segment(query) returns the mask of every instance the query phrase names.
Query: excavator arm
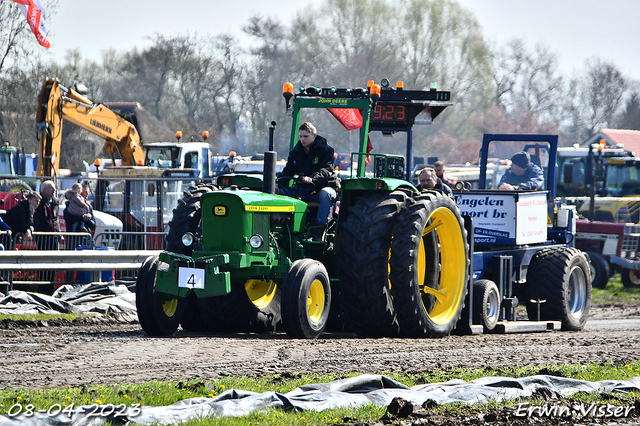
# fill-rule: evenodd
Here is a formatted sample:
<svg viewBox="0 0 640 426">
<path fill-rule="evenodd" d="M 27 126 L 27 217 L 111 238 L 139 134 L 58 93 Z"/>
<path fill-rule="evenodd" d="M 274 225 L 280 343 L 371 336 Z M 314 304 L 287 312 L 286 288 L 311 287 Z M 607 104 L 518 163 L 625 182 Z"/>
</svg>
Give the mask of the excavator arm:
<svg viewBox="0 0 640 426">
<path fill-rule="evenodd" d="M 57 79 L 46 79 L 39 96 L 37 113 L 36 117 L 39 146 L 38 176 L 51 176 L 58 174 L 63 122 L 68 121 L 104 139 L 105 143 L 105 150 L 112 158 L 116 158 L 116 154 L 120 157 L 123 166 L 143 165 L 144 156 L 139 133 L 134 125 L 102 104 L 93 102 L 73 89 L 62 86 Z"/>
</svg>

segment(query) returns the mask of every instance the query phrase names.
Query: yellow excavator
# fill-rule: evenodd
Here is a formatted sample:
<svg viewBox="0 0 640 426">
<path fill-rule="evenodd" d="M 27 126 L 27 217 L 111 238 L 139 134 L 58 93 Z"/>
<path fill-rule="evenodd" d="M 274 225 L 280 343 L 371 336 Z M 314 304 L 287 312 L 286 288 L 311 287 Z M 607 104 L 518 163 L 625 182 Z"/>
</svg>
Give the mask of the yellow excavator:
<svg viewBox="0 0 640 426">
<path fill-rule="evenodd" d="M 141 145 L 140 135 L 134 124 L 102 104 L 93 102 L 74 89 L 62 86 L 57 78 L 53 79 L 47 78 L 44 83 L 38 99 L 38 106 L 36 119 L 39 144 L 39 156 L 37 172 L 37 176 L 53 176 L 59 173 L 59 158 L 61 143 L 63 122 L 68 121 L 106 140 L 105 151 L 113 158 L 120 158 L 123 166 L 134 166 L 144 164 L 145 155 Z"/>
</svg>

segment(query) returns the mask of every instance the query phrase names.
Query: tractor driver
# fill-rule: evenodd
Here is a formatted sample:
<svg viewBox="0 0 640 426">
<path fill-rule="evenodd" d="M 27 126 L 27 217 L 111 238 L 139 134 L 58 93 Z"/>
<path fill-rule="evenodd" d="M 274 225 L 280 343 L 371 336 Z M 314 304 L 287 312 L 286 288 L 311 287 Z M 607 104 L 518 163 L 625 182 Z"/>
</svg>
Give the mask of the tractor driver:
<svg viewBox="0 0 640 426">
<path fill-rule="evenodd" d="M 291 177 L 295 175 L 301 176 L 301 182 L 298 188 L 292 187 L 279 187 L 279 193 L 287 196 L 296 197 L 304 201 L 318 202 L 319 206 L 316 221 L 321 226 L 319 230 L 323 230 L 327 223 L 332 203 L 337 198 L 338 179 L 334 170 L 334 149 L 328 144 L 326 139 L 318 135 L 316 129 L 312 123 L 306 122 L 299 126 L 299 141 L 289 154 L 287 163 L 280 176 Z"/>
<path fill-rule="evenodd" d="M 544 175 L 542 169 L 531 162 L 530 155 L 526 152 L 522 151 L 515 154 L 511 157 L 511 166 L 502 177 L 498 186 L 498 190 L 539 190 L 544 188 Z"/>
</svg>

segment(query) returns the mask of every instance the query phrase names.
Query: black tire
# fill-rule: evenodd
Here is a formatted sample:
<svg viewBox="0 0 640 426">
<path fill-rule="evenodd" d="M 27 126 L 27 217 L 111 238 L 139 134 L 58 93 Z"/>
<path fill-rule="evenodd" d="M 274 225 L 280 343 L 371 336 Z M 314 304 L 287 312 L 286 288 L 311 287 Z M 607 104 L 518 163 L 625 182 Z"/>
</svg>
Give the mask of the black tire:
<svg viewBox="0 0 640 426">
<path fill-rule="evenodd" d="M 598 253 L 594 252 L 587 252 L 590 262 L 589 261 L 591 276 L 591 283 L 593 288 L 604 289 L 608 282 L 610 274 L 610 270 L 609 265 L 605 258 Z"/>
<path fill-rule="evenodd" d="M 415 337 L 442 337 L 450 334 L 460 318 L 466 296 L 469 264 L 469 247 L 467 241 L 467 234 L 458 208 L 451 198 L 438 191 L 426 191 L 409 200 L 399 215 L 391 246 L 391 292 L 402 334 Z"/>
<path fill-rule="evenodd" d="M 157 256 L 151 256 L 145 260 L 139 271 L 136 283 L 136 305 L 138 318 L 141 326 L 146 333 L 153 336 L 168 336 L 174 333 L 178 328 L 185 305 L 184 300 L 178 299 L 165 300 L 155 290 L 155 283 L 157 267 L 159 261 Z"/>
<path fill-rule="evenodd" d="M 0 179 L 0 192 L 18 193 L 25 192 L 29 192 L 33 190 L 30 185 L 23 181 L 18 179 Z"/>
<path fill-rule="evenodd" d="M 316 260 L 308 259 L 301 259 L 294 262 L 288 272 L 283 285 L 282 308 L 282 321 L 288 336 L 293 338 L 314 339 L 318 337 L 326 327 L 329 317 L 331 302 L 331 291 L 329 277 L 324 265 Z"/>
<path fill-rule="evenodd" d="M 339 302 L 345 314 L 347 328 L 362 337 L 377 337 L 398 335 L 399 327 L 390 293 L 389 272 L 389 257 L 392 233 L 397 216 L 407 197 L 404 191 L 395 191 L 391 193 L 369 194 L 358 197 L 348 212 L 348 216 L 342 227 L 342 232 L 339 242 L 340 298 Z"/>
<path fill-rule="evenodd" d="M 244 282 L 236 281 L 232 283 L 231 293 L 226 295 L 198 299 L 198 306 L 203 319 L 209 331 L 241 333 L 247 333 L 251 332 L 260 333 L 275 331 L 281 320 L 281 285 L 257 279 L 251 279 Z"/>
<path fill-rule="evenodd" d="M 527 291 L 529 296 L 526 305 L 529 318 L 536 319 L 538 306 L 529 299 L 539 299 L 547 301 L 540 305 L 540 319 L 561 321 L 563 330 L 577 331 L 582 330 L 587 320 L 591 304 L 591 295 L 592 291 L 589 265 L 584 253 L 575 248 L 565 247 L 541 249 L 534 255 L 528 268 L 527 277 Z"/>
<path fill-rule="evenodd" d="M 497 285 L 491 280 L 482 279 L 473 283 L 473 300 L 474 298 L 473 308 L 474 312 L 473 317 L 473 323 L 482 325 L 485 332 L 490 332 L 494 330 L 499 319 L 501 298 Z"/>
<path fill-rule="evenodd" d="M 202 194 L 214 191 L 219 188 L 211 184 L 203 184 L 192 187 L 184 193 L 182 198 L 178 201 L 178 205 L 173 209 L 173 216 L 169 224 L 166 247 L 167 251 L 187 255 L 191 255 L 195 246 L 186 247 L 182 242 L 182 237 L 186 232 L 190 232 L 195 235 L 199 234 L 201 218 L 200 198 Z"/>
<path fill-rule="evenodd" d="M 636 288 L 640 287 L 640 271 L 636 270 L 626 269 L 622 269 L 620 272 L 622 282 L 625 288 Z"/>
</svg>

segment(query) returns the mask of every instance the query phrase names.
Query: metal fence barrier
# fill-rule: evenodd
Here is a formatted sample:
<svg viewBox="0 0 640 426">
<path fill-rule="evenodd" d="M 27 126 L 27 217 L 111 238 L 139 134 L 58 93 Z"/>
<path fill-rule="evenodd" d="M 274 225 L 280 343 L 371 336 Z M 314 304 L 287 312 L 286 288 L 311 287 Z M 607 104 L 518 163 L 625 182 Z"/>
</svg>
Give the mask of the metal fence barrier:
<svg viewBox="0 0 640 426">
<path fill-rule="evenodd" d="M 112 246 L 96 245 L 91 233 L 53 232 L 34 232 L 32 238 L 19 234 L 12 236 L 5 232 L 0 232 L 0 243 L 5 250 L 0 250 L 0 291 L 5 292 L 13 289 L 15 284 L 21 288 L 25 286 L 37 286 L 39 291 L 51 293 L 55 286 L 66 284 L 85 283 L 103 281 L 111 281 L 117 279 L 134 280 L 141 265 L 148 256 L 160 254 L 160 250 L 117 250 Z M 149 235 L 148 238 L 162 238 L 162 235 Z M 98 241 L 107 242 L 99 235 Z M 109 238 L 115 238 L 112 234 Z"/>
<path fill-rule="evenodd" d="M 95 246 L 98 247 L 103 246 L 120 248 L 125 247 L 129 250 L 156 250 L 166 248 L 166 240 L 167 232 L 142 232 L 122 231 L 120 232 L 107 232 L 99 233 L 94 236 Z"/>
</svg>

